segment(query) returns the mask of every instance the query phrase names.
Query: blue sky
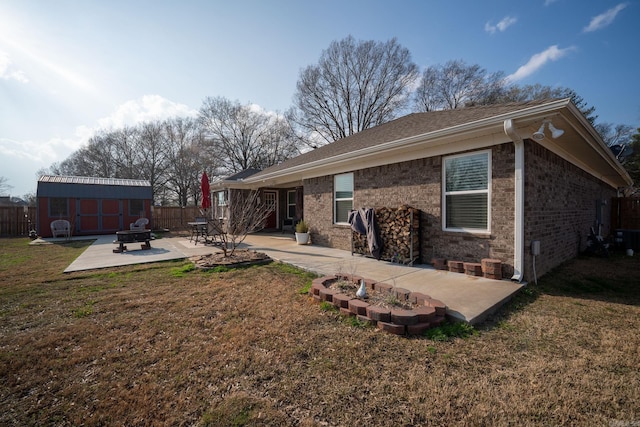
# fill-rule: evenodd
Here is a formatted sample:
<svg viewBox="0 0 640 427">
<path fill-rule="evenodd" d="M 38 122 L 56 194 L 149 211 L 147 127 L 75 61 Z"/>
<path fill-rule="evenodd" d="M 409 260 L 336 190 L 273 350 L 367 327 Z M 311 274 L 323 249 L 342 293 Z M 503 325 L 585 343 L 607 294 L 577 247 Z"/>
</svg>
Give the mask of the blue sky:
<svg viewBox="0 0 640 427">
<path fill-rule="evenodd" d="M 244 103 L 255 103 L 267 110 L 285 111 L 291 103 L 300 69 L 317 62 L 321 53 L 331 42 L 352 34 L 357 40 L 385 41 L 393 37 L 410 51 L 419 69 L 457 59 L 484 67 L 489 72 L 502 71 L 518 83 L 571 87 L 596 109 L 600 121 L 640 127 L 640 86 L 638 79 L 640 52 L 640 2 L 597 0 L 440 0 L 307 0 L 168 1 L 164 0 L 0 0 L 0 175 L 8 179 L 12 195 L 19 196 L 36 190 L 36 170 L 62 160 L 83 144 L 96 129 L 173 116 L 195 114 L 206 96 L 221 96 Z"/>
</svg>

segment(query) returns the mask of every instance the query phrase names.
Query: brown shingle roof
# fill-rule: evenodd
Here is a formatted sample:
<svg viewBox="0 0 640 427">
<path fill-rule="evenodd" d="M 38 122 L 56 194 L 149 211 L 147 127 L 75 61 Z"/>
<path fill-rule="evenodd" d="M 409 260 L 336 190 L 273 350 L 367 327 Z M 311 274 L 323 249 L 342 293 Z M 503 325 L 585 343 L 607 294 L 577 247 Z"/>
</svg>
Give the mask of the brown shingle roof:
<svg viewBox="0 0 640 427">
<path fill-rule="evenodd" d="M 459 109 L 436 111 L 421 113 L 413 113 L 378 126 L 368 129 L 305 153 L 274 166 L 268 168 L 252 176 L 252 179 L 268 174 L 301 165 L 364 149 L 385 143 L 441 130 L 474 122 L 480 120 L 511 113 L 550 102 L 550 99 L 519 103 L 512 103 L 473 107 Z"/>
</svg>

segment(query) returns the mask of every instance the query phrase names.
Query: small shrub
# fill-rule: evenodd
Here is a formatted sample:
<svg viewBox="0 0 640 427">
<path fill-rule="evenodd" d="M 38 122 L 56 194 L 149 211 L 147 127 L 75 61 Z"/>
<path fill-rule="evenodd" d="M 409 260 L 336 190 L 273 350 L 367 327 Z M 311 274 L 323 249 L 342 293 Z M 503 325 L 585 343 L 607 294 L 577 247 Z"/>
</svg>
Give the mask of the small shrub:
<svg viewBox="0 0 640 427">
<path fill-rule="evenodd" d="M 332 303 L 325 301 L 324 301 L 320 303 L 320 308 L 321 310 L 326 312 L 329 311 L 336 311 L 337 309 Z"/>
<path fill-rule="evenodd" d="M 466 338 L 478 334 L 474 327 L 469 324 L 462 322 L 458 322 L 454 323 L 444 323 L 438 327 L 430 329 L 425 332 L 425 336 L 435 341 L 448 341 L 455 338 Z"/>
<path fill-rule="evenodd" d="M 361 328 L 365 327 L 369 325 L 367 322 L 362 321 L 355 316 L 348 316 L 346 317 L 345 318 L 345 322 L 349 325 L 354 327 Z"/>
<path fill-rule="evenodd" d="M 337 282 L 336 281 L 336 285 L 339 289 L 344 290 L 352 289 L 356 287 L 353 283 L 346 280 L 342 280 L 342 279 Z"/>
<path fill-rule="evenodd" d="M 308 233 L 309 231 L 309 226 L 303 219 L 296 224 L 296 232 L 301 233 Z"/>
<path fill-rule="evenodd" d="M 403 304 L 401 302 L 394 293 L 392 293 L 388 295 L 385 300 L 386 303 L 392 306 L 398 306 Z"/>
</svg>

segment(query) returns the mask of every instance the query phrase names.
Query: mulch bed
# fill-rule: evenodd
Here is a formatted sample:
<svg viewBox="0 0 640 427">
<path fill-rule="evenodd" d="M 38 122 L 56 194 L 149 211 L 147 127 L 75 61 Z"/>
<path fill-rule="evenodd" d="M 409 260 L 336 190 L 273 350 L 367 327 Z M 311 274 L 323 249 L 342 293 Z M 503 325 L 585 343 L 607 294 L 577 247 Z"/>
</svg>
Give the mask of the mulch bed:
<svg viewBox="0 0 640 427">
<path fill-rule="evenodd" d="M 221 252 L 195 256 L 188 258 L 194 263 L 197 268 L 206 269 L 211 269 L 220 266 L 230 267 L 228 268 L 265 264 L 271 262 L 272 260 L 269 256 L 264 253 L 248 250 L 237 250 L 231 255 L 225 257 L 223 253 Z"/>
</svg>

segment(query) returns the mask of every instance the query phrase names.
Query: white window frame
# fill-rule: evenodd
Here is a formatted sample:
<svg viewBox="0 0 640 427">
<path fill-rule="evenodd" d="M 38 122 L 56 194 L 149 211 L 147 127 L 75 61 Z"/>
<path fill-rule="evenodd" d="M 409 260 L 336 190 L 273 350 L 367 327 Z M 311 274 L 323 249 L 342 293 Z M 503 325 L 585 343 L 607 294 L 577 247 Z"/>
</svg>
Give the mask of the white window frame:
<svg viewBox="0 0 640 427">
<path fill-rule="evenodd" d="M 333 219 L 333 224 L 346 225 L 349 223 L 347 222 L 338 222 L 337 217 L 338 210 L 337 207 L 337 203 L 343 201 L 351 201 L 352 207 L 353 210 L 353 198 L 355 190 L 354 179 L 354 175 L 351 171 L 351 173 L 347 173 L 334 175 L 333 198 L 333 212 L 334 210 Z M 351 197 L 347 198 L 346 197 L 338 198 L 337 195 L 338 190 L 337 185 L 337 181 L 339 177 L 345 177 L 350 175 L 351 181 Z"/>
<path fill-rule="evenodd" d="M 227 213 L 228 199 L 228 194 L 227 190 L 223 190 L 215 192 L 215 207 L 216 211 L 215 214 L 218 219 L 227 219 L 225 214 Z M 221 204 L 219 195 L 221 192 L 223 195 L 223 200 Z"/>
<path fill-rule="evenodd" d="M 488 150 L 475 151 L 471 152 L 443 157 L 442 164 L 442 199 L 441 203 L 442 209 L 442 228 L 444 231 L 473 233 L 482 234 L 491 234 L 491 204 L 492 196 L 491 192 L 492 184 L 492 153 L 489 148 Z M 447 160 L 457 158 L 476 156 L 479 154 L 486 154 L 487 158 L 487 188 L 478 190 L 454 191 L 447 192 L 446 187 L 446 170 Z M 446 199 L 448 195 L 464 195 L 467 194 L 487 194 L 487 216 L 486 220 L 487 224 L 487 229 L 453 227 L 447 227 L 447 215 L 446 208 L 447 206 Z"/>
<path fill-rule="evenodd" d="M 286 201 L 287 209 L 286 213 L 287 215 L 287 219 L 294 219 L 295 217 L 296 196 L 296 190 L 287 190 L 286 195 Z M 294 215 L 290 217 L 290 209 L 292 205 L 294 208 Z M 290 196 L 293 192 L 293 203 L 291 203 L 290 198 Z"/>
</svg>

